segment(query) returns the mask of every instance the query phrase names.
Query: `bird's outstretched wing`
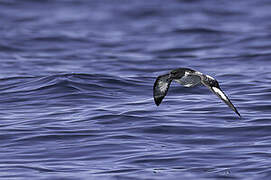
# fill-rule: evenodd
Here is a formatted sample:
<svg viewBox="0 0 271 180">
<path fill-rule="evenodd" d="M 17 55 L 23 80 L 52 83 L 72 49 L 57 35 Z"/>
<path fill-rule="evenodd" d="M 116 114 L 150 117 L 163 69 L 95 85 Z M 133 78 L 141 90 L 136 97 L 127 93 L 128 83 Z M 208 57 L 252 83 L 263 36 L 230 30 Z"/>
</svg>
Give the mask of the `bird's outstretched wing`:
<svg viewBox="0 0 271 180">
<path fill-rule="evenodd" d="M 231 102 L 230 100 L 226 95 L 220 88 L 214 87 L 210 87 L 209 89 L 215 94 L 229 106 L 237 115 L 238 113 L 239 118 L 240 117 L 242 116 L 240 114 Z"/>
<path fill-rule="evenodd" d="M 166 95 L 169 87 L 172 80 L 170 79 L 169 78 L 169 74 L 165 74 L 165 75 L 158 76 L 154 84 L 153 90 L 153 94 L 154 100 L 157 106 L 159 106 L 163 99 Z"/>
</svg>

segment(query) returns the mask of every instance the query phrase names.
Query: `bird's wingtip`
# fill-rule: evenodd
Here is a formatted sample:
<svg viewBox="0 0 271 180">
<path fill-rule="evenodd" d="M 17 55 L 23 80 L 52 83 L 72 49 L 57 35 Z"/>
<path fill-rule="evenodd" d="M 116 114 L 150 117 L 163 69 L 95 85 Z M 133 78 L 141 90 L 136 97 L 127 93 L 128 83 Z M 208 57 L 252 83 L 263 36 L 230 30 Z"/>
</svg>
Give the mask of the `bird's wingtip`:
<svg viewBox="0 0 271 180">
<path fill-rule="evenodd" d="M 161 100 L 158 98 L 154 98 L 154 99 L 156 106 L 159 106 L 160 105 L 162 100 Z"/>
<path fill-rule="evenodd" d="M 235 111 L 237 115 L 238 115 L 241 120 L 242 116 L 241 115 L 237 110 Z"/>
</svg>

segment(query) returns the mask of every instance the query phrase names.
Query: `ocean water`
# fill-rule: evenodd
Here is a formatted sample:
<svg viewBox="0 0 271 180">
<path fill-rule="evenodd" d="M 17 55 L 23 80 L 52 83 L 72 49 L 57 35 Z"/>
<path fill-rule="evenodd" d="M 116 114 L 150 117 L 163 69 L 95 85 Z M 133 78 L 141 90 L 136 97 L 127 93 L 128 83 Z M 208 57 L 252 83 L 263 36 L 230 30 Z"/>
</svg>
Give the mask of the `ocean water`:
<svg viewBox="0 0 271 180">
<path fill-rule="evenodd" d="M 271 57 L 271 2 L 267 0 L 256 1 L 252 0 L 231 1 L 191 0 L 138 0 L 134 1 L 124 0 L 0 0 L 0 7 L 0 154 L 0 179 L 72 179 L 141 180 L 190 179 L 269 179 L 271 175 Z M 153 84 L 157 76 L 178 67 L 188 67 L 213 76 L 219 81 L 222 88 L 242 115 L 241 119 L 219 99 L 203 86 L 195 88 L 185 88 L 175 83 L 172 84 L 167 96 L 158 108 L 155 104 L 152 96 Z"/>
</svg>

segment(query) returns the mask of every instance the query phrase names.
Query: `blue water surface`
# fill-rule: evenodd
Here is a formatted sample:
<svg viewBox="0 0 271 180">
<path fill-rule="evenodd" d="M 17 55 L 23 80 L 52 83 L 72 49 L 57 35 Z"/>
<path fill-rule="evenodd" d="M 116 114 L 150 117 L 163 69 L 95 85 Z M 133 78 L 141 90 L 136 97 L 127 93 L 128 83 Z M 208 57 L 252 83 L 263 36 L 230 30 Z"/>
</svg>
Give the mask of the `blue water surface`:
<svg viewBox="0 0 271 180">
<path fill-rule="evenodd" d="M 138 0 L 134 1 L 123 0 L 3 0 L 0 3 L 0 148 L 0 179 L 72 179 L 105 179 L 132 180 L 205 179 L 268 179 L 271 175 L 271 61 L 271 2 L 267 0 L 214 1 L 208 0 Z M 195 88 L 185 88 L 177 84 L 172 84 L 167 96 L 158 108 L 155 104 L 152 97 L 153 84 L 157 76 L 178 67 L 188 67 L 213 76 L 219 81 L 222 88 L 242 115 L 241 119 L 219 99 L 203 86 Z"/>
</svg>

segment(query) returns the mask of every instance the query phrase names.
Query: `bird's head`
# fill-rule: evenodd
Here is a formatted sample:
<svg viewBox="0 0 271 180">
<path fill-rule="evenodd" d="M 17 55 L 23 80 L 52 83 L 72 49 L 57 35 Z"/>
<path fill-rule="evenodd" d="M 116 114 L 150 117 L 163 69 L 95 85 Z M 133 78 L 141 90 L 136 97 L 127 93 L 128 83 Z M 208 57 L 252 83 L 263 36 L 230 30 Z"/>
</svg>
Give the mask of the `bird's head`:
<svg viewBox="0 0 271 180">
<path fill-rule="evenodd" d="M 176 70 L 172 70 L 169 75 L 169 78 L 172 79 L 177 79 L 181 78 L 184 74 L 185 72 L 184 71 L 179 69 L 174 69 Z"/>
</svg>

